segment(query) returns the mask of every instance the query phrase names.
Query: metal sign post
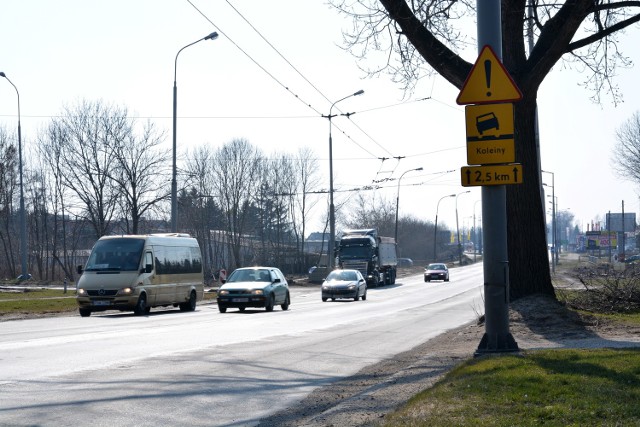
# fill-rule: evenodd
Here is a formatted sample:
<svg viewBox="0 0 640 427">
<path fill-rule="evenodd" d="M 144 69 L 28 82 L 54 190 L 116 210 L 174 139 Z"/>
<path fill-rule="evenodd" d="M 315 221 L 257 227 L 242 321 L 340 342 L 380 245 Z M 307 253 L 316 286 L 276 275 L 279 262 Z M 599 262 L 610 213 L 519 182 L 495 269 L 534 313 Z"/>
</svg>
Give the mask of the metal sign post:
<svg viewBox="0 0 640 427">
<path fill-rule="evenodd" d="M 501 63 L 502 51 L 501 0 L 477 0 L 478 24 L 478 44 L 479 56 L 464 85 L 457 100 L 458 104 L 490 104 L 487 111 L 479 107 L 472 107 L 467 122 L 468 144 L 475 144 L 468 149 L 468 155 L 485 163 L 477 166 L 466 167 L 461 170 L 462 184 L 466 186 L 478 185 L 482 187 L 483 257 L 485 316 L 485 332 L 475 353 L 476 356 L 491 353 L 514 352 L 519 351 L 517 343 L 509 331 L 509 273 L 507 243 L 506 184 L 518 184 L 522 182 L 522 172 L 520 164 L 502 165 L 493 165 L 511 162 L 513 150 L 511 144 L 513 131 L 498 134 L 500 119 L 509 113 L 503 110 L 502 103 L 521 100 L 522 95 Z"/>
</svg>

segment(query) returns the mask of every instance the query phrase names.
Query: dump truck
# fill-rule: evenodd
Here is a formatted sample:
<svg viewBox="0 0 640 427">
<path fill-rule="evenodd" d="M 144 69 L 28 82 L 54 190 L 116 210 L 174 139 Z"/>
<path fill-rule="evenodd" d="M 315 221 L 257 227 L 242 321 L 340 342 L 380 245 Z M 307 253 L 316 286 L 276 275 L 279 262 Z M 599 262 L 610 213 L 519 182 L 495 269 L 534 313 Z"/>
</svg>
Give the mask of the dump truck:
<svg viewBox="0 0 640 427">
<path fill-rule="evenodd" d="M 376 229 L 350 229 L 343 232 L 336 250 L 337 264 L 339 268 L 359 270 L 365 278 L 369 287 L 394 284 L 397 270 L 397 260 L 396 243 L 394 238 L 379 236 Z"/>
</svg>

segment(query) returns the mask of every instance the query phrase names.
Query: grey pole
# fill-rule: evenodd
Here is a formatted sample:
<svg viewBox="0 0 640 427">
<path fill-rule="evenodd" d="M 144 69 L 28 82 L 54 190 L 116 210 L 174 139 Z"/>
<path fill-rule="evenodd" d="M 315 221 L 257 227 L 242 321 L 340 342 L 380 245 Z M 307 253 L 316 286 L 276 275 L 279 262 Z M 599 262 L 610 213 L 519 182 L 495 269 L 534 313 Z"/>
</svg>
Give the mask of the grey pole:
<svg viewBox="0 0 640 427">
<path fill-rule="evenodd" d="M 21 124 L 20 101 L 19 91 L 13 82 L 8 78 L 4 72 L 0 72 L 0 77 L 4 77 L 14 88 L 17 94 L 18 106 L 18 134 L 19 156 L 19 180 L 20 198 L 19 202 L 20 208 L 20 244 L 21 266 L 21 274 L 18 279 L 21 280 L 26 280 L 30 277 L 27 271 L 27 242 L 26 221 L 26 217 L 24 197 L 23 176 L 22 142 L 21 141 Z"/>
<path fill-rule="evenodd" d="M 394 236 L 396 245 L 398 244 L 398 222 L 399 202 L 400 186 L 401 180 L 406 173 L 414 171 L 421 171 L 424 169 L 421 167 L 413 169 L 409 170 L 408 170 L 401 174 L 401 175 L 398 180 L 397 197 L 396 203 L 395 224 L 395 232 Z"/>
<path fill-rule="evenodd" d="M 333 107 L 338 103 L 348 98 L 360 95 L 364 93 L 363 89 L 358 91 L 336 101 L 331 105 L 328 116 L 322 116 L 328 118 L 329 122 L 329 162 L 330 170 L 329 177 L 330 181 L 329 192 L 330 199 L 329 212 L 330 229 L 329 246 L 327 252 L 328 264 L 328 270 L 331 271 L 335 266 L 334 245 L 335 247 L 335 211 L 333 193 L 334 193 L 333 182 L 333 167 L 332 144 L 332 116 L 333 118 L 332 111 Z"/>
<path fill-rule="evenodd" d="M 485 332 L 475 353 L 476 356 L 489 353 L 518 351 L 518 347 L 516 342 L 509 331 L 509 315 L 508 311 L 509 289 L 507 237 L 506 198 L 506 188 L 503 184 L 498 186 L 482 186 L 483 256 L 484 286 L 485 314 Z M 498 57 L 502 61 L 501 16 L 501 0 L 477 0 L 478 26 L 478 52 L 486 45 L 490 45 Z"/>
<path fill-rule="evenodd" d="M 177 231 L 177 141 L 177 86 L 176 82 L 177 78 L 177 64 L 178 56 L 182 50 L 199 42 L 205 40 L 215 40 L 218 36 L 218 32 L 212 32 L 212 33 L 202 38 L 183 47 L 177 52 L 174 63 L 174 73 L 173 96 L 173 147 L 172 170 L 171 195 L 171 232 L 176 233 Z"/>
<path fill-rule="evenodd" d="M 447 195 L 440 198 L 437 204 L 436 214 L 435 218 L 434 235 L 434 261 L 437 261 L 437 245 L 436 247 L 437 239 L 437 233 L 438 215 L 439 205 L 441 201 L 445 198 L 454 197 L 456 197 L 456 194 L 449 194 L 451 195 Z"/>
</svg>

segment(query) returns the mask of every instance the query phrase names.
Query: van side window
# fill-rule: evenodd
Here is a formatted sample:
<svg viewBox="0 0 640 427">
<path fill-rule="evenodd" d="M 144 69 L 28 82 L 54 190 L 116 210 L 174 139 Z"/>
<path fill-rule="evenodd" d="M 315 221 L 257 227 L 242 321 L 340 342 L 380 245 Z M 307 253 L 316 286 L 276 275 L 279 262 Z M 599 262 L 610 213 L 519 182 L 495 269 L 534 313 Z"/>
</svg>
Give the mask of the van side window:
<svg viewBox="0 0 640 427">
<path fill-rule="evenodd" d="M 146 265 L 150 265 L 149 264 L 153 265 L 153 256 L 151 252 L 145 252 L 144 263 L 143 267 L 146 268 Z"/>
</svg>

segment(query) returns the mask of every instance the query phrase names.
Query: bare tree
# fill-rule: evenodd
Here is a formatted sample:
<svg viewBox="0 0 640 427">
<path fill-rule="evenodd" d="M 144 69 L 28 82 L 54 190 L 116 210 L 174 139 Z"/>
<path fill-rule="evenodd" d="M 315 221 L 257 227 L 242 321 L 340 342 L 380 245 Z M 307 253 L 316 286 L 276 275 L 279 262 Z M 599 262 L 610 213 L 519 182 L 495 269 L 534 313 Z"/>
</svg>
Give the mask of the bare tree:
<svg viewBox="0 0 640 427">
<path fill-rule="evenodd" d="M 263 160 L 262 174 L 260 178 L 260 191 L 256 194 L 255 205 L 259 222 L 256 232 L 261 238 L 261 253 L 258 259 L 263 263 L 268 262 L 283 266 L 285 262 L 285 254 L 290 250 L 291 232 L 291 216 L 288 207 L 294 185 L 294 174 L 292 160 L 285 155 L 274 154 L 271 159 Z"/>
<path fill-rule="evenodd" d="M 4 127 L 0 127 L 0 249 L 6 270 L 0 271 L 4 275 L 8 275 L 11 277 L 16 277 L 16 256 L 17 252 L 14 248 L 18 237 L 14 231 L 18 228 L 14 220 L 17 212 L 14 208 L 14 197 L 16 193 L 17 183 L 18 154 L 16 146 Z"/>
<path fill-rule="evenodd" d="M 559 61 L 566 60 L 569 66 L 577 64 L 588 78 L 582 83 L 593 90 L 595 100 L 599 102 L 601 93 L 608 93 L 616 103 L 620 96 L 612 79 L 617 66 L 627 66 L 630 62 L 617 49 L 617 34 L 640 20 L 640 1 L 613 1 L 573 0 L 561 2 L 533 1 L 529 20 L 525 0 L 503 0 L 501 4 L 503 44 L 502 61 L 523 94 L 523 99 L 515 105 L 516 160 L 523 164 L 523 184 L 507 186 L 507 199 L 509 271 L 512 300 L 535 293 L 555 295 L 549 272 L 542 201 L 540 195 L 541 184 L 535 126 L 537 92 L 545 78 Z M 475 2 L 468 1 L 440 0 L 409 2 L 402 0 L 364 0 L 356 2 L 333 0 L 333 5 L 353 18 L 353 30 L 344 36 L 347 46 L 358 58 L 370 60 L 378 52 L 383 59 L 378 67 L 367 70 L 372 74 L 387 72 L 410 91 L 421 77 L 432 72 L 437 72 L 457 88 L 461 88 L 472 66 L 459 55 L 461 48 L 470 45 L 468 31 L 476 32 L 475 26 L 469 24 L 475 16 Z M 528 54 L 525 49 L 527 36 L 536 41 Z"/>
<path fill-rule="evenodd" d="M 304 256 L 307 221 L 312 209 L 316 206 L 320 199 L 314 193 L 318 189 L 320 182 L 318 171 L 318 162 L 311 149 L 304 147 L 299 149 L 297 155 L 293 160 L 294 179 L 292 181 L 292 186 L 289 193 L 293 195 L 289 199 L 289 208 L 292 226 L 292 231 L 296 239 L 296 243 L 300 256 L 298 260 L 298 268 L 302 269 L 305 264 Z"/>
<path fill-rule="evenodd" d="M 234 139 L 216 151 L 211 167 L 214 173 L 214 185 L 226 215 L 226 228 L 229 246 L 229 250 L 233 257 L 231 261 L 236 268 L 241 267 L 245 259 L 245 255 L 242 251 L 242 243 L 246 238 L 245 234 L 250 230 L 251 204 L 259 187 L 259 181 L 262 155 L 258 149 L 250 144 L 246 139 Z"/>
<path fill-rule="evenodd" d="M 162 132 L 156 132 L 154 125 L 149 121 L 143 127 L 141 137 L 135 133 L 136 120 L 130 119 L 127 126 L 122 129 L 123 133 L 112 141 L 112 154 L 117 166 L 107 172 L 119 188 L 120 201 L 123 205 L 125 232 L 131 234 L 140 234 L 140 222 L 144 215 L 154 212 L 159 203 L 169 196 L 166 184 L 169 179 L 169 164 L 170 152 L 159 148 L 164 136 Z"/>
<path fill-rule="evenodd" d="M 114 152 L 113 147 L 119 145 L 129 136 L 131 131 L 126 109 L 109 106 L 100 101 L 90 102 L 85 100 L 72 107 L 65 107 L 62 116 L 53 120 L 55 126 L 61 127 L 59 142 L 61 146 L 60 154 L 63 167 L 61 171 L 65 184 L 80 202 L 80 211 L 93 227 L 96 239 L 108 233 L 113 218 L 117 210 L 121 190 L 111 177 L 115 175 L 118 165 L 113 159 Z"/>
<path fill-rule="evenodd" d="M 54 273 L 56 264 L 60 267 L 66 277 L 73 279 L 74 275 L 74 259 L 72 255 L 78 248 L 78 233 L 71 232 L 78 228 L 78 224 L 71 228 L 68 218 L 68 206 L 73 205 L 71 192 L 64 184 L 65 180 L 63 172 L 65 168 L 62 162 L 63 141 L 67 138 L 65 134 L 65 129 L 55 122 L 51 122 L 47 128 L 39 133 L 36 148 L 38 154 L 43 163 L 42 170 L 43 176 L 49 188 L 49 196 L 44 201 L 48 204 L 42 209 L 50 212 L 52 217 L 49 226 L 50 241 L 48 245 L 53 262 L 51 266 L 51 277 L 55 277 Z"/>
<path fill-rule="evenodd" d="M 640 186 L 640 112 L 636 112 L 624 123 L 620 127 L 616 132 L 616 144 L 612 156 L 612 167 L 617 174 L 621 178 L 632 182 Z"/>
<path fill-rule="evenodd" d="M 205 270 L 209 278 L 216 271 L 228 264 L 226 247 L 219 231 L 223 229 L 225 217 L 221 208 L 220 197 L 217 192 L 218 188 L 214 184 L 215 177 L 214 168 L 214 160 L 215 156 L 209 146 L 203 146 L 195 149 L 188 158 L 186 165 L 186 173 L 190 178 L 191 191 L 197 196 L 193 201 L 194 211 L 188 220 L 202 249 Z M 182 210 L 185 207 L 181 205 Z"/>
</svg>

